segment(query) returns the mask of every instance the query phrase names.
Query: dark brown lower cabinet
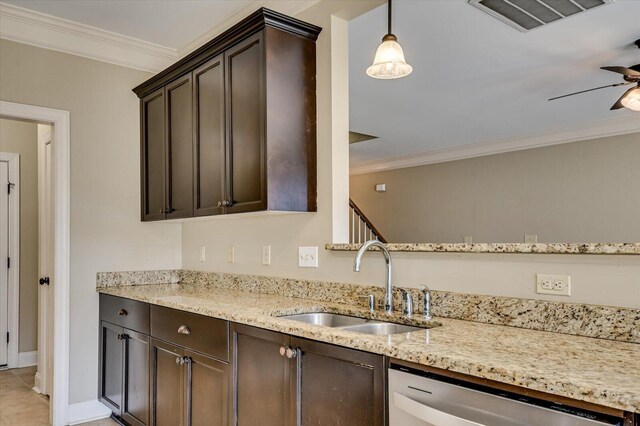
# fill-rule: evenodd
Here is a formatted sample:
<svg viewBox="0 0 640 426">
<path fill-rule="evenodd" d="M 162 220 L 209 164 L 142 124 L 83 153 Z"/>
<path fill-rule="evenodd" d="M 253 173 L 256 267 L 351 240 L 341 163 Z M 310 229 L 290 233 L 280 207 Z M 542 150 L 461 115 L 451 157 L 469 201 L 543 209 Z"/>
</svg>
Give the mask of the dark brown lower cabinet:
<svg viewBox="0 0 640 426">
<path fill-rule="evenodd" d="M 297 365 L 297 416 L 299 425 L 320 425 L 381 426 L 385 425 L 385 374 L 383 356 L 309 340 L 292 337 L 291 344 L 297 355 L 292 361 Z"/>
<path fill-rule="evenodd" d="M 232 328 L 234 371 L 234 405 L 237 425 L 304 425 L 330 426 L 341 424 L 353 426 L 386 425 L 385 396 L 385 377 L 384 360 L 382 356 L 294 337 L 253 327 L 234 324 Z"/>
<path fill-rule="evenodd" d="M 150 371 L 152 396 L 151 401 L 151 424 L 160 426 L 164 425 L 171 426 L 192 425 L 222 426 L 228 424 L 228 367 L 227 363 L 210 358 L 175 345 L 158 340 L 151 339 L 151 366 Z"/>
<path fill-rule="evenodd" d="M 100 393 L 100 401 L 106 404 L 114 414 L 129 424 L 135 426 L 143 426 L 148 424 L 149 398 L 148 364 L 149 360 L 149 336 L 102 321 L 100 347 L 101 365 L 99 389 Z"/>
<path fill-rule="evenodd" d="M 257 328 L 236 324 L 232 324 L 232 351 L 234 370 L 234 410 L 236 419 L 235 424 L 239 426 L 250 426 L 254 425 L 271 426 L 282 426 L 295 424 L 295 402 L 292 398 L 291 385 L 291 375 L 296 373 L 292 363 L 287 358 L 280 355 L 280 348 L 290 346 L 290 336 Z"/>
</svg>

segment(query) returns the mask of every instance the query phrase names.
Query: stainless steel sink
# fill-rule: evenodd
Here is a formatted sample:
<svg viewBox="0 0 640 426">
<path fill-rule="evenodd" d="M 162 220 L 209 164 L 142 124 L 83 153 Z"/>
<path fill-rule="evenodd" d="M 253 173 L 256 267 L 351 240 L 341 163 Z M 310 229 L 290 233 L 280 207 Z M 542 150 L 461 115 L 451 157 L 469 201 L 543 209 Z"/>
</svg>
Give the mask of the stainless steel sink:
<svg viewBox="0 0 640 426">
<path fill-rule="evenodd" d="M 373 322 L 370 323 L 346 327 L 342 327 L 342 329 L 355 332 L 376 335 L 389 335 L 420 331 L 424 329 L 419 327 L 385 322 Z"/>
<path fill-rule="evenodd" d="M 340 327 L 364 324 L 369 320 L 362 318 L 330 313 L 308 313 L 306 314 L 299 314 L 283 316 L 285 318 L 306 323 L 331 327 Z"/>
<path fill-rule="evenodd" d="M 425 328 L 362 318 L 330 313 L 309 313 L 305 314 L 285 315 L 280 318 L 284 318 L 316 325 L 325 326 L 360 333 L 376 335 L 389 335 L 405 333 L 424 330 Z"/>
</svg>

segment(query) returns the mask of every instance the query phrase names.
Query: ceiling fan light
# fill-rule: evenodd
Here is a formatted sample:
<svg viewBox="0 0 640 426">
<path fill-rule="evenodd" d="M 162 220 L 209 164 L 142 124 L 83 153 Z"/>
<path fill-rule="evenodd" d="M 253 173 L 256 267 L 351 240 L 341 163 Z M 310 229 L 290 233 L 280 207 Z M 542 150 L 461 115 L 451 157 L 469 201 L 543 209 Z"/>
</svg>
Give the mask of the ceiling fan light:
<svg viewBox="0 0 640 426">
<path fill-rule="evenodd" d="M 375 55 L 373 64 L 367 68 L 366 73 L 371 77 L 379 79 L 393 79 L 405 77 L 411 73 L 413 69 L 411 65 L 407 64 L 404 55 L 402 48 L 393 34 L 387 34 L 382 40 L 382 42 L 378 48 Z"/>
<path fill-rule="evenodd" d="M 620 101 L 623 106 L 631 110 L 636 111 L 640 111 L 640 85 L 636 88 L 625 95 Z"/>
</svg>

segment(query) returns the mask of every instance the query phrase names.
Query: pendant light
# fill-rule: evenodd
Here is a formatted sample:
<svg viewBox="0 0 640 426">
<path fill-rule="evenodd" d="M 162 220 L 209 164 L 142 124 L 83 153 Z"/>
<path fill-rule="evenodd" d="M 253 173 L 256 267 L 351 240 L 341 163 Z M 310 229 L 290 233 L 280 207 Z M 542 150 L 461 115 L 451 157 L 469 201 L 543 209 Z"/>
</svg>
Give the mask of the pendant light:
<svg viewBox="0 0 640 426">
<path fill-rule="evenodd" d="M 620 101 L 623 106 L 631 110 L 636 111 L 640 111 L 640 84 L 636 88 L 631 90 L 627 93 L 625 95 Z"/>
<path fill-rule="evenodd" d="M 392 32 L 392 9 L 391 0 L 388 0 L 388 33 L 382 38 L 382 42 L 376 52 L 373 64 L 367 68 L 366 73 L 371 77 L 379 79 L 393 79 L 405 77 L 411 73 L 413 69 L 405 60 L 403 51 L 400 45 L 397 41 L 397 37 Z"/>
</svg>

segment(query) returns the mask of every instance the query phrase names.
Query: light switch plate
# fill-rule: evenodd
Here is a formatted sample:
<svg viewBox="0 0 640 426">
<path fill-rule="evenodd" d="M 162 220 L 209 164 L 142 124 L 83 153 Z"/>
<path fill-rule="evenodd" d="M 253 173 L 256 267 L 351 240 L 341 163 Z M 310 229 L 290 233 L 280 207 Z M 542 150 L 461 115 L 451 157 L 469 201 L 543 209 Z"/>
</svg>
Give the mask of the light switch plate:
<svg viewBox="0 0 640 426">
<path fill-rule="evenodd" d="M 562 296 L 571 296 L 571 283 L 569 275 L 558 275 L 536 274 L 536 293 L 541 294 L 546 294 Z"/>
<path fill-rule="evenodd" d="M 312 247 L 299 247 L 299 251 L 298 262 L 299 267 L 310 268 L 318 268 L 318 249 L 317 245 Z"/>
<path fill-rule="evenodd" d="M 234 263 L 235 261 L 235 250 L 233 245 L 229 245 L 228 247 L 227 245 L 227 262 L 230 263 Z"/>
</svg>

